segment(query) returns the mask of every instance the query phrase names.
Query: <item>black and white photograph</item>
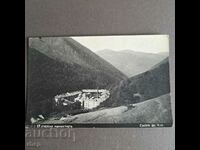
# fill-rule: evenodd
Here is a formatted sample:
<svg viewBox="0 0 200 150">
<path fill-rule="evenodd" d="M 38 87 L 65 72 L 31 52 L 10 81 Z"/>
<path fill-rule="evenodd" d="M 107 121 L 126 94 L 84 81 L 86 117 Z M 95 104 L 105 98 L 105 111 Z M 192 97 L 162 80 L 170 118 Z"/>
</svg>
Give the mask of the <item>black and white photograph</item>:
<svg viewBox="0 0 200 150">
<path fill-rule="evenodd" d="M 107 36 L 83 36 L 49 37 L 28 37 L 28 56 L 27 60 L 28 64 L 27 78 L 26 111 L 26 125 L 69 125 L 81 127 L 89 126 L 90 127 L 99 127 L 104 126 L 117 127 L 171 127 L 173 123 L 171 108 L 169 64 L 169 35 L 111 35 Z"/>
</svg>

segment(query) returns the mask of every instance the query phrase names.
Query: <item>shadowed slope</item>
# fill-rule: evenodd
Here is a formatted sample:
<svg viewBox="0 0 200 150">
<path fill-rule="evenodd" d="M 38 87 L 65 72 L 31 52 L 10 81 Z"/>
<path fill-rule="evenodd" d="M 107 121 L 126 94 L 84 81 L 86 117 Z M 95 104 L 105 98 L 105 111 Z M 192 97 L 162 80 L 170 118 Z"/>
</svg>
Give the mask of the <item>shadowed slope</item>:
<svg viewBox="0 0 200 150">
<path fill-rule="evenodd" d="M 53 111 L 52 104 L 52 99 L 55 95 L 67 92 L 84 89 L 91 88 L 103 88 L 108 89 L 114 85 L 119 83 L 121 80 L 126 79 L 126 76 L 124 75 L 114 67 L 86 48 L 82 46 L 78 43 L 72 39 L 68 38 L 32 38 L 29 42 L 30 45 L 28 53 L 28 113 L 27 115 L 29 119 L 31 116 L 40 114 L 47 115 Z"/>
</svg>

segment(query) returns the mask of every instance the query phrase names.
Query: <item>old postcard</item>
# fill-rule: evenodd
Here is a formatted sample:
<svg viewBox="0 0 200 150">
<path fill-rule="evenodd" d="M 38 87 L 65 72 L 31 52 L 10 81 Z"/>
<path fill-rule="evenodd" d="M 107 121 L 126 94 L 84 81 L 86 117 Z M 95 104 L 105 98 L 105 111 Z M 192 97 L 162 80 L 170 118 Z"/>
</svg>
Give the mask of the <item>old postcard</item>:
<svg viewBox="0 0 200 150">
<path fill-rule="evenodd" d="M 172 118 L 170 96 L 169 61 L 169 39 L 167 35 L 125 35 L 123 36 L 84 36 L 74 37 L 30 37 L 28 40 L 28 67 L 26 121 L 26 125 L 70 125 L 74 127 L 168 127 L 172 126 Z"/>
</svg>

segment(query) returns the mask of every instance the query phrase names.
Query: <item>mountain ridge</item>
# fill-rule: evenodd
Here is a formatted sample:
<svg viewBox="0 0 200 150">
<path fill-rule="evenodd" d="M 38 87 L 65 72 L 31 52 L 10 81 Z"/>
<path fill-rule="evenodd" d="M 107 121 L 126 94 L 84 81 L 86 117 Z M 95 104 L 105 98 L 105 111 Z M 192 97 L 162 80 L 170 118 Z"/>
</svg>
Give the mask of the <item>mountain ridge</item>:
<svg viewBox="0 0 200 150">
<path fill-rule="evenodd" d="M 148 100 L 149 99 L 155 98 L 165 94 L 170 93 L 170 85 L 169 80 L 170 82 L 169 73 L 169 62 L 168 58 L 167 58 L 160 62 L 149 70 L 143 73 L 137 75 L 126 80 L 121 81 L 119 85 L 115 87 L 111 90 L 111 97 L 106 101 L 101 104 L 103 106 L 111 106 L 111 107 L 115 106 L 119 106 L 123 104 L 136 103 Z M 137 95 L 137 97 L 134 96 Z"/>
<path fill-rule="evenodd" d="M 86 47 L 82 45 L 76 41 L 71 38 L 67 37 L 58 38 L 56 37 L 54 38 L 40 38 L 42 39 L 35 38 L 31 39 L 30 46 L 31 48 L 35 48 L 46 55 L 50 57 L 59 61 L 63 61 L 69 63 L 73 63 L 71 62 L 77 63 L 83 66 L 83 65 L 88 67 L 92 69 L 96 68 L 101 69 L 102 64 L 105 68 L 106 67 L 104 71 L 109 71 L 116 70 L 113 73 L 121 74 L 118 76 L 124 76 L 125 79 L 125 75 L 121 72 L 118 69 L 95 53 L 90 50 Z M 91 66 L 91 58 L 95 58 L 96 59 L 92 59 L 93 63 Z M 84 60 L 82 59 L 84 56 Z"/>
<path fill-rule="evenodd" d="M 131 77 L 144 72 L 148 70 L 153 66 L 161 61 L 167 57 L 166 55 L 160 55 L 152 53 L 148 53 L 140 52 L 129 50 L 116 51 L 110 50 L 100 50 L 102 51 L 97 51 L 96 53 L 114 66 L 119 70 L 125 74 L 127 75 L 125 76 Z"/>
</svg>

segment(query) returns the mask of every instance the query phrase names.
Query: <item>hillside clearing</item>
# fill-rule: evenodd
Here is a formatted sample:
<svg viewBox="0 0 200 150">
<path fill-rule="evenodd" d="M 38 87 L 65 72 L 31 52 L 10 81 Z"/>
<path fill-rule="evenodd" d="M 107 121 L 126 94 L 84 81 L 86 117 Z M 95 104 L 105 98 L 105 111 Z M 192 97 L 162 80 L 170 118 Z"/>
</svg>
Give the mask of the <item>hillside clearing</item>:
<svg viewBox="0 0 200 150">
<path fill-rule="evenodd" d="M 171 113 L 170 100 L 170 96 L 171 95 L 167 94 L 162 96 L 136 104 L 135 103 L 133 107 L 123 106 L 112 108 L 106 108 L 92 112 L 81 114 L 80 114 L 73 116 L 62 117 L 62 119 L 55 119 L 54 117 L 50 118 L 47 120 L 42 122 L 41 124 L 60 124 L 75 123 L 73 124 L 80 123 L 131 123 L 168 123 L 172 122 Z"/>
</svg>

